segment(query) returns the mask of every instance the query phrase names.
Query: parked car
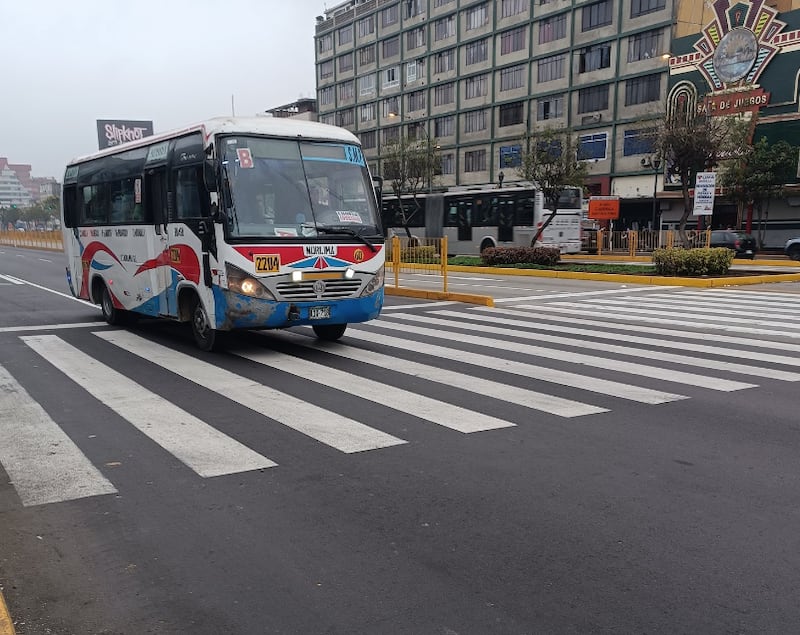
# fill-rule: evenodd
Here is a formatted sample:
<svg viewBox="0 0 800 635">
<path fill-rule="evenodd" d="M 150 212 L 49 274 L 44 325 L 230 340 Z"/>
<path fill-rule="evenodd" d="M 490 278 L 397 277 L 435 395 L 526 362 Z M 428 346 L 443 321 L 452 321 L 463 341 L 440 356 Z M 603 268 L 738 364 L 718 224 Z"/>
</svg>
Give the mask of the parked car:
<svg viewBox="0 0 800 635">
<path fill-rule="evenodd" d="M 788 240 L 786 244 L 784 249 L 784 253 L 790 258 L 796 260 L 800 260 L 800 238 L 793 238 Z"/>
<path fill-rule="evenodd" d="M 746 258 L 753 259 L 757 251 L 757 246 L 755 238 L 752 235 L 731 230 L 715 230 L 711 232 L 710 241 L 710 247 L 725 247 L 735 251 L 735 258 Z"/>
</svg>

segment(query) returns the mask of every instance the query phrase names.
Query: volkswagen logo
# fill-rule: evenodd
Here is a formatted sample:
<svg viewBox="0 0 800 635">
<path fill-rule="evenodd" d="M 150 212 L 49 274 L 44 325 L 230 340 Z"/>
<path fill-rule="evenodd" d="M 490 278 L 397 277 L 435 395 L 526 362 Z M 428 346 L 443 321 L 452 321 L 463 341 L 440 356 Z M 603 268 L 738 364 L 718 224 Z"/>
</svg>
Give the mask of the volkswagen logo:
<svg viewBox="0 0 800 635">
<path fill-rule="evenodd" d="M 324 294 L 326 287 L 325 281 L 321 280 L 316 280 L 313 285 L 313 289 L 314 293 L 318 296 L 322 296 Z"/>
</svg>

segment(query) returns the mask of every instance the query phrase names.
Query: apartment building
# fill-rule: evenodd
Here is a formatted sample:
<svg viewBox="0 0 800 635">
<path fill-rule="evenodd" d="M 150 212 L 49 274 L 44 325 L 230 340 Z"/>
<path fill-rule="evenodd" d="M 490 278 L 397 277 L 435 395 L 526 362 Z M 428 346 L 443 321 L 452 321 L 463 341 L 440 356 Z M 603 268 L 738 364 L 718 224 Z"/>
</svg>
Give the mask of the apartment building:
<svg viewBox="0 0 800 635">
<path fill-rule="evenodd" d="M 441 147 L 442 169 L 437 186 L 448 187 L 498 183 L 501 170 L 507 184 L 517 179 L 521 142 L 526 132 L 544 127 L 568 126 L 577 133 L 583 155 L 590 160 L 589 190 L 596 195 L 620 194 L 632 214 L 638 206 L 645 217 L 653 207 L 654 169 L 642 161 L 652 151 L 643 133 L 662 117 L 668 83 L 670 44 L 677 0 L 348 0 L 317 18 L 315 37 L 319 121 L 347 127 L 360 137 L 372 169 L 380 174 L 380 149 L 390 138 L 425 136 Z M 656 173 L 656 188 L 661 189 L 662 178 Z"/>
</svg>

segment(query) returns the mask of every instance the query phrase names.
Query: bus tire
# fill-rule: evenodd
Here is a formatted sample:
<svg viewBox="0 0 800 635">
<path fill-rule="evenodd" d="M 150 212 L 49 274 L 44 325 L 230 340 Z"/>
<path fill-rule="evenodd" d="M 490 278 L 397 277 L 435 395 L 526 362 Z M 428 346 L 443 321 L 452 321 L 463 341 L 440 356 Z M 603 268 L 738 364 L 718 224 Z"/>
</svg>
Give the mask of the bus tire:
<svg viewBox="0 0 800 635">
<path fill-rule="evenodd" d="M 107 286 L 103 284 L 101 289 L 100 300 L 101 309 L 104 320 L 110 325 L 120 326 L 126 323 L 126 311 L 118 309 L 114 306 L 113 300 L 110 292 Z"/>
<path fill-rule="evenodd" d="M 208 352 L 213 351 L 219 344 L 220 339 L 217 330 L 213 328 L 206 311 L 202 303 L 199 298 L 195 298 L 191 313 L 191 318 L 190 322 L 193 336 L 199 349 Z"/>
<path fill-rule="evenodd" d="M 313 329 L 316 336 L 320 339 L 328 341 L 335 341 L 341 338 L 346 330 L 347 324 L 327 324 L 323 325 L 313 325 Z"/>
<path fill-rule="evenodd" d="M 479 252 L 482 253 L 487 249 L 494 248 L 495 246 L 493 242 L 489 239 L 487 238 L 482 241 Z"/>
</svg>

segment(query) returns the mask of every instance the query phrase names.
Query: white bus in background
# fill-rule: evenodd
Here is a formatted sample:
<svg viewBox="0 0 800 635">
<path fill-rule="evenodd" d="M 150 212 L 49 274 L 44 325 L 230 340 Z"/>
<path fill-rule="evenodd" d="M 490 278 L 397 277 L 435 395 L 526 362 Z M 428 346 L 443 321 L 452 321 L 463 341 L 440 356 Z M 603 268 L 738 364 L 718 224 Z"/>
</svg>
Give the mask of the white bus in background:
<svg viewBox="0 0 800 635">
<path fill-rule="evenodd" d="M 560 197 L 554 219 L 541 230 L 551 212 L 545 208 L 541 191 L 530 187 L 492 187 L 483 188 L 466 188 L 462 190 L 430 193 L 418 193 L 415 201 L 412 195 L 395 196 L 384 193 L 382 205 L 383 224 L 387 231 L 405 237 L 407 227 L 412 236 L 437 238 L 447 236 L 449 254 L 478 255 L 485 249 L 495 247 L 527 247 L 535 244 L 559 249 L 564 254 L 581 252 L 581 235 L 583 199 L 581 189 L 577 187 L 566 188 Z"/>
<path fill-rule="evenodd" d="M 220 331 L 311 325 L 319 338 L 334 340 L 342 336 L 348 323 L 376 319 L 382 307 L 385 251 L 375 191 L 357 138 L 346 130 L 314 122 L 262 117 L 212 119 L 178 131 L 131 142 L 74 160 L 66 168 L 62 197 L 62 228 L 69 286 L 75 296 L 99 304 L 107 323 L 118 324 L 140 315 L 189 323 L 198 346 L 206 351 L 214 348 Z"/>
</svg>

